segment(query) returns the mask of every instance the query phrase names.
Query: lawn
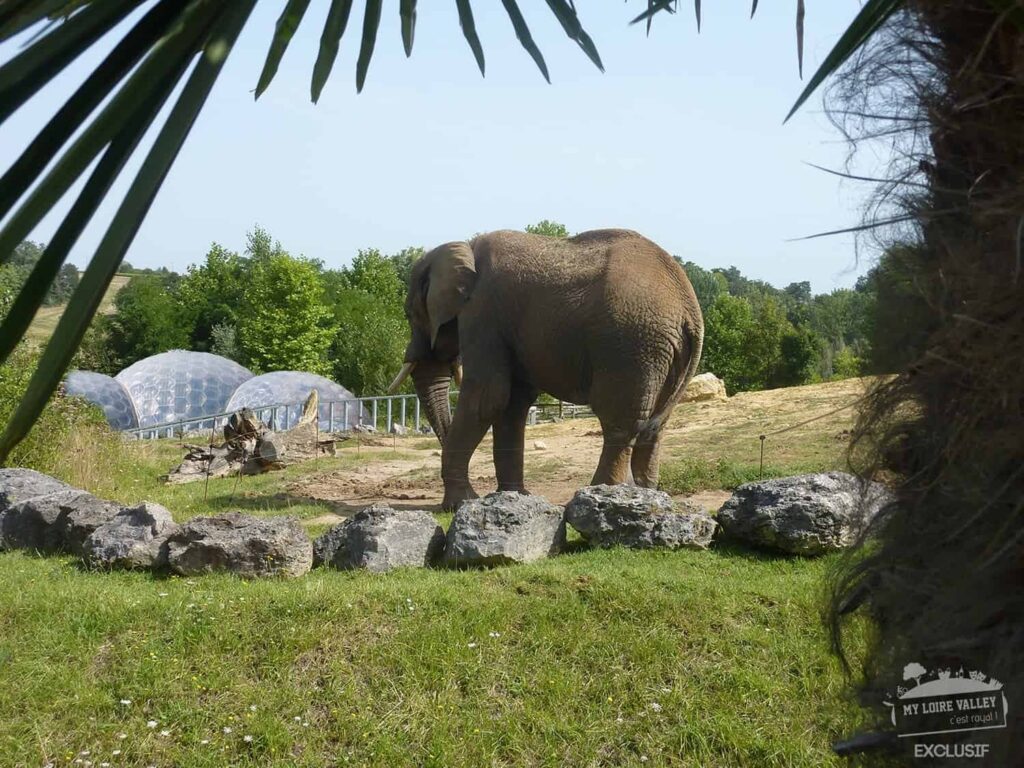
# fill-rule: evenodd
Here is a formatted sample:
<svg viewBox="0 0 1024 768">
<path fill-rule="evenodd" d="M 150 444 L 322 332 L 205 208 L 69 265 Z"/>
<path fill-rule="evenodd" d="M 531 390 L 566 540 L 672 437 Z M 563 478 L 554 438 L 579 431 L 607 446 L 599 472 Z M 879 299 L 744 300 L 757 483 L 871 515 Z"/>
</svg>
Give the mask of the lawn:
<svg viewBox="0 0 1024 768">
<path fill-rule="evenodd" d="M 0 766 L 341 766 L 345 765 L 520 766 L 839 766 L 829 744 L 861 725 L 821 622 L 824 580 L 835 558 L 795 559 L 720 544 L 704 552 L 589 551 L 575 540 L 569 553 L 535 564 L 478 571 L 407 570 L 385 575 L 319 570 L 295 581 L 243 581 L 225 574 L 187 579 L 146 574 L 88 572 L 71 559 L 8 552 L 0 557 Z M 338 503 L 304 492 L 326 479 L 375 471 L 385 465 L 415 476 L 437 447 L 432 441 L 418 438 L 374 447 L 346 443 L 339 455 L 263 476 L 166 487 L 156 479 L 182 455 L 173 440 L 129 445 L 122 461 L 76 471 L 80 485 L 126 503 L 148 498 L 170 507 L 178 519 L 235 508 L 258 515 L 290 514 L 306 522 L 312 535 L 327 527 L 319 518 L 339 510 Z M 765 428 L 744 414 L 758 401 L 735 398 L 729 403 L 687 410 L 667 462 L 669 474 L 700 487 L 728 484 L 729 466 L 749 466 L 747 431 Z M 834 437 L 850 420 L 848 414 L 818 421 L 814 432 L 777 446 L 778 466 L 840 466 L 845 445 Z M 553 447 L 593 427 L 568 423 L 537 429 Z M 551 450 L 530 463 L 540 475 L 560 472 L 567 455 Z M 719 474 L 673 469 L 683 462 L 708 462 Z"/>
</svg>

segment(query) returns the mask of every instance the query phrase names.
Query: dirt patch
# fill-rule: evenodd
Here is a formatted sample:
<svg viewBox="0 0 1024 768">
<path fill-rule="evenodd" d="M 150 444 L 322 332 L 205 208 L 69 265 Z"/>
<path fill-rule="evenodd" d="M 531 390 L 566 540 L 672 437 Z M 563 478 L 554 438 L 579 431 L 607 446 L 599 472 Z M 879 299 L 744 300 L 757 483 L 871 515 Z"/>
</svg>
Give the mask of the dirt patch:
<svg viewBox="0 0 1024 768">
<path fill-rule="evenodd" d="M 834 452 L 843 450 L 842 439 L 835 437 L 851 426 L 855 410 L 843 407 L 853 403 L 867 390 L 868 379 L 853 380 L 736 395 L 728 400 L 682 404 L 674 412 L 665 435 L 664 461 L 693 456 L 713 460 L 719 457 L 750 463 L 759 461 L 760 434 L 768 434 L 813 418 L 820 419 L 769 439 L 766 443 L 766 461 L 793 460 L 794 450 L 821 442 Z M 380 435 L 372 445 L 365 441 L 360 449 L 374 458 L 353 468 L 312 475 L 288 488 L 292 495 L 330 504 L 339 515 L 350 514 L 374 503 L 387 503 L 394 507 L 437 509 L 443 496 L 436 442 Z M 600 424 L 592 417 L 528 427 L 524 462 L 526 482 L 530 491 L 560 505 L 569 501 L 577 489 L 590 483 L 602 448 Z M 483 495 L 497 487 L 491 457 L 492 443 L 489 434 L 478 448 L 470 464 L 470 474 L 477 492 Z M 725 490 L 711 490 L 674 498 L 688 500 L 714 512 L 732 495 Z M 403 459 L 389 457 L 395 447 L 403 453 Z M 544 450 L 533 448 L 535 440 L 543 440 Z"/>
</svg>

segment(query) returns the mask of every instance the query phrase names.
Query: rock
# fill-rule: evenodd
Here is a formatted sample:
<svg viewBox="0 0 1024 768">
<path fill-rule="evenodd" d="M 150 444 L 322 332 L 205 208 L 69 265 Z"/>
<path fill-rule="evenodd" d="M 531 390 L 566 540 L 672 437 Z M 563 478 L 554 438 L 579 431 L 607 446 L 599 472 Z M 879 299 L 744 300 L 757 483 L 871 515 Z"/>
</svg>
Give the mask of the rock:
<svg viewBox="0 0 1024 768">
<path fill-rule="evenodd" d="M 390 433 L 399 436 L 405 436 L 409 433 L 409 429 L 404 425 L 396 422 L 391 425 Z"/>
<path fill-rule="evenodd" d="M 592 545 L 601 547 L 624 546 L 636 549 L 666 548 L 671 549 L 688 548 L 705 549 L 710 544 L 717 526 L 714 520 L 696 505 L 686 504 L 685 511 L 678 511 L 669 494 L 658 490 L 624 485 L 600 485 L 581 488 L 565 508 L 566 521 Z"/>
<path fill-rule="evenodd" d="M 81 492 L 76 496 L 70 497 L 67 502 L 61 504 L 61 511 L 53 527 L 54 548 L 82 556 L 84 542 L 94 531 L 116 518 L 122 508 L 119 504 L 100 499 L 88 493 Z"/>
<path fill-rule="evenodd" d="M 25 548 L 49 553 L 65 551 L 80 553 L 82 542 L 95 528 L 113 518 L 119 509 L 117 505 L 101 500 L 82 490 L 66 487 L 58 492 L 29 498 L 9 508 L 0 520 L 0 540 L 2 548 Z"/>
<path fill-rule="evenodd" d="M 376 432 L 376 428 L 372 425 L 366 424 L 357 424 L 352 427 L 352 431 L 359 433 L 371 434 Z"/>
<path fill-rule="evenodd" d="M 547 450 L 547 446 L 545 442 L 541 440 L 535 440 L 533 444 L 534 450 L 541 451 Z"/>
<path fill-rule="evenodd" d="M 704 373 L 693 377 L 687 385 L 680 402 L 694 402 L 714 400 L 726 400 L 728 396 L 724 382 L 712 373 Z"/>
<path fill-rule="evenodd" d="M 167 539 L 179 530 L 169 511 L 160 505 L 149 502 L 144 502 L 136 506 L 122 509 L 113 519 L 95 529 L 85 540 L 82 546 L 83 558 L 88 565 L 107 568 L 159 568 L 167 563 Z"/>
<path fill-rule="evenodd" d="M 340 569 L 364 569 L 375 572 L 385 572 L 399 567 L 432 565 L 440 559 L 445 547 L 445 532 L 430 513 L 418 510 L 396 510 L 384 505 L 373 505 L 334 527 L 314 541 L 313 565 L 327 564 Z"/>
<path fill-rule="evenodd" d="M 46 495 L 72 488 L 67 484 L 34 470 L 21 468 L 0 468 L 0 514 L 10 507 L 20 502 L 33 497 Z"/>
<path fill-rule="evenodd" d="M 483 498 L 466 501 L 458 508 L 448 532 L 444 557 L 446 564 L 453 566 L 480 565 L 494 565 L 537 560 L 559 552 L 565 544 L 565 522 L 561 508 L 551 504 L 541 497 L 505 491 L 492 493 Z"/>
<path fill-rule="evenodd" d="M 717 518 L 726 536 L 752 544 L 794 554 L 812 556 L 838 550 L 848 546 L 854 541 L 862 524 L 870 520 L 892 497 L 879 483 L 866 484 L 855 476 L 842 472 L 827 472 L 749 483 L 740 486 L 718 512 Z"/>
<path fill-rule="evenodd" d="M 229 571 L 245 577 L 266 576 L 299 576 L 309 571 L 312 564 L 312 545 L 301 525 L 293 519 L 278 517 L 264 519 L 234 512 L 215 517 L 201 517 L 190 520 L 168 539 L 167 563 L 172 570 L 182 575 L 192 575 L 216 571 Z"/>
<path fill-rule="evenodd" d="M 420 426 L 419 431 L 422 434 L 426 435 L 430 435 L 434 433 L 434 432 L 431 426 L 426 424 Z"/>
<path fill-rule="evenodd" d="M 432 456 L 440 457 L 443 456 L 443 452 L 440 450 L 433 450 L 431 453 Z"/>
</svg>

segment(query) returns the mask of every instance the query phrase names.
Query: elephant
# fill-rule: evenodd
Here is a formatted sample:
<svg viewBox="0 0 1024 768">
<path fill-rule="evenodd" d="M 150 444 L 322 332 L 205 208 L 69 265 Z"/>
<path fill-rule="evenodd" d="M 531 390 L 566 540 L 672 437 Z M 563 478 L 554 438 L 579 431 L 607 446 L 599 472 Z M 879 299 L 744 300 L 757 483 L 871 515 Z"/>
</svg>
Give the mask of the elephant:
<svg viewBox="0 0 1024 768">
<path fill-rule="evenodd" d="M 388 391 L 394 394 L 411 373 L 418 398 L 442 446 L 443 509 L 454 509 L 464 500 L 477 497 L 469 478 L 469 460 L 489 428 L 493 428 L 493 459 L 499 491 L 526 492 L 523 475 L 525 428 L 529 410 L 541 391 L 571 403 L 590 406 L 603 428 L 603 449 L 591 484 L 635 483 L 644 487 L 657 487 L 660 447 L 666 422 L 698 367 L 703 341 L 703 319 L 696 295 L 681 265 L 655 243 L 631 230 L 603 229 L 557 238 L 505 230 L 479 235 L 467 242 L 450 242 L 436 247 L 413 265 L 404 309 L 411 331 L 403 365 Z M 460 391 L 453 415 L 449 406 L 449 389 L 453 377 Z"/>
</svg>

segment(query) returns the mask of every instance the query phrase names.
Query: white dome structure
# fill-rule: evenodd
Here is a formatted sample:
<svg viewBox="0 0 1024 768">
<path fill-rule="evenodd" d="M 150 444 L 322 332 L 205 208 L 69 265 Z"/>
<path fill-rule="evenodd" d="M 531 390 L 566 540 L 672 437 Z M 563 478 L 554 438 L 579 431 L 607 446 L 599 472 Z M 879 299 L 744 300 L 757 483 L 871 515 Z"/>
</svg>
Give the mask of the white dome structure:
<svg viewBox="0 0 1024 768">
<path fill-rule="evenodd" d="M 111 427 L 120 430 L 136 428 L 139 424 L 134 404 L 129 394 L 118 380 L 104 374 L 86 371 L 71 371 L 64 381 L 65 391 L 68 395 L 81 397 L 98 406 L 102 409 Z"/>
<path fill-rule="evenodd" d="M 114 377 L 127 391 L 135 407 L 139 427 L 144 428 L 226 412 L 232 394 L 242 383 L 253 378 L 252 372 L 232 360 L 213 354 L 180 350 L 173 350 L 140 360 L 122 371 Z"/>
<path fill-rule="evenodd" d="M 277 371 L 254 376 L 240 385 L 231 396 L 224 410 L 233 412 L 245 408 L 255 411 L 275 429 L 285 429 L 295 425 L 301 414 L 301 405 L 315 388 L 319 395 L 319 421 L 321 431 L 339 431 L 353 426 L 368 419 L 365 411 L 356 401 L 341 405 L 341 401 L 355 401 L 355 396 L 344 387 L 322 376 L 313 373 L 294 371 Z M 259 414 L 259 410 L 287 404 L 288 409 L 278 408 L 267 414 Z"/>
</svg>

